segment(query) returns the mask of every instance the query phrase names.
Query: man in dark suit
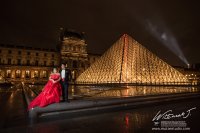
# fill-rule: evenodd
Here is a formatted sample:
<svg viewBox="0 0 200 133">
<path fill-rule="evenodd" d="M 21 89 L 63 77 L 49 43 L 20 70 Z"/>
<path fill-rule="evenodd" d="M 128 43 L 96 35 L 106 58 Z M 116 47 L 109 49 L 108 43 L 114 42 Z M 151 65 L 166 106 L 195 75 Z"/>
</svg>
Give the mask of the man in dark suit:
<svg viewBox="0 0 200 133">
<path fill-rule="evenodd" d="M 69 82 L 70 81 L 72 77 L 70 69 L 67 68 L 67 64 L 63 63 L 61 65 L 61 80 L 60 80 L 62 88 L 62 93 L 63 101 L 62 99 L 63 103 L 65 101 L 69 102 L 68 96 L 68 92 Z"/>
</svg>

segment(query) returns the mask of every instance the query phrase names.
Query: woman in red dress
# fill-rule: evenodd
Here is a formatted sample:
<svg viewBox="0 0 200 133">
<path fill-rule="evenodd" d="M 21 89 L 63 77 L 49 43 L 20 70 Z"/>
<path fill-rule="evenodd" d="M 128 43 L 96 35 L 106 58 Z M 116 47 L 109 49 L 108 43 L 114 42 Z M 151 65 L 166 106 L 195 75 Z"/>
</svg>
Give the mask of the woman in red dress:
<svg viewBox="0 0 200 133">
<path fill-rule="evenodd" d="M 61 86 L 59 80 L 60 82 L 61 76 L 60 78 L 60 73 L 58 73 L 56 68 L 54 68 L 53 71 L 54 72 L 50 75 L 49 80 L 45 86 L 44 87 L 41 93 L 29 104 L 28 109 L 29 110 L 37 106 L 42 107 L 44 107 L 50 104 L 55 103 L 59 103 L 60 101 L 60 96 L 62 95 L 62 91 Z"/>
</svg>

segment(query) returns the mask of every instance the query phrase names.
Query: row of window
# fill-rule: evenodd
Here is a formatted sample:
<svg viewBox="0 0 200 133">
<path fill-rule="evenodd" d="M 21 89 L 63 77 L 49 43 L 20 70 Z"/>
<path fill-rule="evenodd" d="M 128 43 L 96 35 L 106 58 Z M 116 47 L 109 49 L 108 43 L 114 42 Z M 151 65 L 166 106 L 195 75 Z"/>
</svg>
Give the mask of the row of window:
<svg viewBox="0 0 200 133">
<path fill-rule="evenodd" d="M 32 76 L 32 77 L 31 76 L 31 74 L 30 70 L 26 70 L 25 73 L 25 75 L 22 75 L 22 71 L 20 70 L 16 70 L 15 73 L 15 78 L 32 78 L 39 78 L 39 71 L 34 71 L 33 75 Z M 8 78 L 12 78 L 10 77 L 14 78 L 14 75 L 11 75 L 11 70 L 7 70 L 6 73 L 6 77 Z M 40 74 L 42 78 L 47 78 L 47 71 L 41 71 Z"/>
<path fill-rule="evenodd" d="M 0 57 L 0 64 L 9 65 L 20 65 L 18 66 L 23 65 L 32 66 L 30 65 L 37 66 L 54 66 L 58 65 L 53 61 L 50 61 L 52 62 L 47 64 L 47 61 L 43 61 L 42 64 L 40 60 L 40 64 L 38 60 L 35 60 L 35 61 L 31 63 L 30 60 L 26 60 L 26 63 L 23 62 L 23 64 L 21 59 L 17 59 L 17 62 L 13 61 L 13 63 L 11 58 L 8 58 L 6 64 L 3 59 L 2 61 Z M 86 67 L 86 64 L 84 62 L 80 62 L 76 60 L 73 60 L 70 64 L 68 61 L 69 66 L 72 62 L 72 67 L 75 68 L 81 67 L 84 68 Z"/>
<path fill-rule="evenodd" d="M 22 60 L 21 59 L 17 59 L 17 63 L 13 62 L 12 64 L 12 60 L 13 59 L 9 58 L 7 60 L 7 65 L 14 65 L 14 64 L 18 65 L 22 65 Z M 39 66 L 40 65 L 38 60 L 37 60 L 33 63 L 31 64 L 29 59 L 28 61 L 27 59 L 26 64 L 23 65 L 29 65 L 27 66 L 32 65 Z M 51 66 L 55 66 L 55 62 L 53 60 L 50 65 Z M 47 61 L 44 61 L 42 65 L 45 66 L 47 66 Z M 2 62 L 0 57 L 0 64 L 6 64 L 3 59 L 3 61 Z"/>
<path fill-rule="evenodd" d="M 71 60 L 73 61 L 67 61 L 69 62 L 67 64 L 71 64 L 72 63 L 72 67 L 75 68 L 76 68 L 80 67 L 85 68 L 86 66 L 84 62 L 80 62 L 76 60 Z M 70 63 L 70 62 L 71 62 L 71 63 Z"/>
<path fill-rule="evenodd" d="M 8 50 L 8 54 L 12 54 L 12 50 Z M 21 55 L 22 53 L 22 51 L 18 51 L 18 55 Z M 47 53 L 43 53 L 44 57 L 47 57 Z M 39 53 L 37 52 L 34 54 L 37 56 L 39 56 Z M 56 56 L 53 54 L 51 54 L 52 59 L 54 57 Z M 31 55 L 31 52 L 27 52 L 27 55 Z M 0 49 L 0 54 L 2 52 Z"/>
<path fill-rule="evenodd" d="M 85 52 L 86 47 L 85 49 L 85 47 L 77 46 L 64 46 L 64 49 L 68 51 L 74 51 L 81 52 Z"/>
</svg>

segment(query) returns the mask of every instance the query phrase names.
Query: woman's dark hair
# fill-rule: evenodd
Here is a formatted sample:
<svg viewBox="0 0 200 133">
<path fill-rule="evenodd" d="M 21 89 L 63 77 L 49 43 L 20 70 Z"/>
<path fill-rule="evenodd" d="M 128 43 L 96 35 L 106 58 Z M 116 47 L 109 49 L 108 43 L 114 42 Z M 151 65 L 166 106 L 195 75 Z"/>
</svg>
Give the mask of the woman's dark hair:
<svg viewBox="0 0 200 133">
<path fill-rule="evenodd" d="M 55 69 L 58 70 L 58 68 L 57 67 L 53 67 L 52 71 L 53 70 Z"/>
</svg>

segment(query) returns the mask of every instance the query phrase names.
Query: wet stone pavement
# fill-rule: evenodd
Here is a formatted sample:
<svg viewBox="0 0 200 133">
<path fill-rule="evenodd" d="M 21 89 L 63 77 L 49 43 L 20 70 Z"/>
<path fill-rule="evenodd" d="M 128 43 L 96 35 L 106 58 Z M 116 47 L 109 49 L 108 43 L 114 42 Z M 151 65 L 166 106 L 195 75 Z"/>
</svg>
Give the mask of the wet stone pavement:
<svg viewBox="0 0 200 133">
<path fill-rule="evenodd" d="M 22 89 L 20 85 L 20 84 L 13 87 L 1 87 L 0 90 L 0 113 L 1 117 L 0 122 L 0 128 L 2 129 L 6 128 L 10 128 L 18 126 L 26 125 L 28 124 L 28 120 L 26 106 L 22 93 Z"/>
<path fill-rule="evenodd" d="M 194 99 L 188 101 L 174 102 L 170 104 L 153 106 L 149 106 L 136 109 L 122 111 L 118 112 L 114 112 L 98 114 L 94 115 L 77 117 L 73 118 L 56 120 L 54 122 L 53 120 L 40 123 L 30 126 L 25 126 L 9 128 L 2 131 L 7 132 L 11 132 L 15 131 L 19 132 L 42 133 L 57 133 L 61 132 L 70 133 L 136 133 L 143 133 L 154 132 L 156 131 L 152 131 L 153 125 L 154 127 L 152 120 L 159 110 L 165 111 L 170 109 L 174 111 L 174 113 L 179 113 L 185 111 L 186 111 L 191 108 L 196 107 L 197 109 L 191 112 L 192 115 L 187 119 L 186 120 L 189 128 L 190 126 L 190 131 L 188 132 L 196 132 L 198 133 L 200 130 L 198 120 L 199 122 L 200 116 L 200 108 L 199 104 L 200 100 L 198 99 Z"/>
<path fill-rule="evenodd" d="M 58 133 L 62 132 L 67 133 L 135 133 L 139 133 L 158 132 L 152 130 L 154 124 L 152 121 L 153 117 L 157 114 L 158 111 L 164 112 L 168 110 L 173 110 L 173 114 L 177 114 L 185 112 L 189 109 L 196 107 L 196 109 L 191 111 L 191 116 L 184 120 L 188 124 L 186 125 L 190 128 L 189 132 L 199 132 L 200 130 L 199 124 L 200 116 L 200 99 L 194 98 L 196 99 L 187 99 L 170 103 L 166 103 L 162 105 L 149 105 L 142 107 L 137 108 L 128 110 L 108 112 L 102 112 L 97 114 L 93 114 L 85 116 L 77 115 L 77 117 L 70 117 L 65 119 L 58 115 L 55 117 L 60 117 L 54 120 L 54 116 L 49 116 L 39 123 L 30 126 L 27 116 L 26 105 L 23 98 L 22 92 L 20 85 L 12 88 L 1 88 L 0 91 L 0 111 L 1 115 L 0 126 L 0 132 L 4 133 L 8 132 L 9 133 L 17 132 L 38 133 Z M 178 132 L 184 132 L 183 130 Z M 172 132 L 177 132 L 176 130 Z"/>
</svg>

